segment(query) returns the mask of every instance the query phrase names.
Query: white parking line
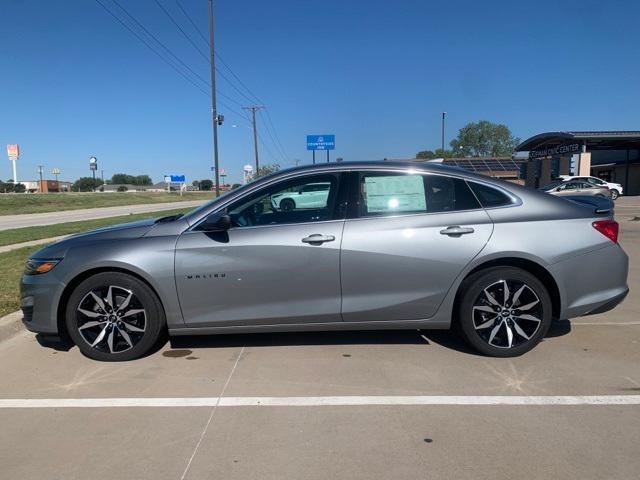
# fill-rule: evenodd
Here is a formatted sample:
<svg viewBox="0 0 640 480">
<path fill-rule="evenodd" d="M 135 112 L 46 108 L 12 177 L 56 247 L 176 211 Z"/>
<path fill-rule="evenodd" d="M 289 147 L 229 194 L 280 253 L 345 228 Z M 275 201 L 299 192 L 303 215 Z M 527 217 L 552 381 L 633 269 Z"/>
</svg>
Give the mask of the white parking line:
<svg viewBox="0 0 640 480">
<path fill-rule="evenodd" d="M 640 325 L 640 322 L 633 321 L 631 322 L 578 322 L 572 321 L 571 324 L 573 326 L 580 326 L 578 325 L 587 326 L 621 326 L 636 325 Z"/>
<path fill-rule="evenodd" d="M 269 406 L 292 407 L 343 406 L 381 406 L 385 405 L 410 406 L 462 405 L 473 406 L 518 406 L 525 405 L 552 406 L 575 405 L 640 405 L 640 395 L 593 395 L 591 396 L 328 396 L 306 397 L 220 397 L 150 398 L 87 398 L 65 399 L 0 399 L 0 409 L 51 408 L 103 408 L 126 407 L 264 407 Z"/>
</svg>

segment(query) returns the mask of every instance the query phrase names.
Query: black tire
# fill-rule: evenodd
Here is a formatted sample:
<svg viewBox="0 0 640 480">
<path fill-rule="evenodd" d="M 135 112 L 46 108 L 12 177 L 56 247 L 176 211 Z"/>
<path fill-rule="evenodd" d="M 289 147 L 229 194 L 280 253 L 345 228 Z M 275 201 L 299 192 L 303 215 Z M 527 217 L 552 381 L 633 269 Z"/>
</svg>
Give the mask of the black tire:
<svg viewBox="0 0 640 480">
<path fill-rule="evenodd" d="M 153 349 L 165 333 L 166 319 L 164 310 L 158 297 L 148 285 L 133 276 L 118 272 L 105 272 L 93 275 L 80 283 L 71 294 L 67 305 L 65 317 L 67 329 L 71 338 L 85 356 L 99 361 L 126 361 L 141 357 Z M 91 341 L 98 341 L 93 347 Z M 113 306 L 106 300 L 110 298 Z M 102 307 L 96 298 L 102 302 Z"/>
<path fill-rule="evenodd" d="M 616 200 L 619 196 L 619 192 L 615 189 L 611 189 L 610 194 L 611 192 L 611 198 L 612 200 Z"/>
<path fill-rule="evenodd" d="M 291 199 L 287 198 L 285 198 L 280 202 L 279 206 L 281 210 L 286 212 L 294 210 L 296 207 L 295 201 Z"/>
<path fill-rule="evenodd" d="M 459 331 L 468 344 L 482 354 L 495 357 L 513 357 L 521 355 L 534 348 L 546 336 L 552 320 L 552 304 L 550 295 L 538 278 L 526 271 L 515 267 L 492 267 L 478 272 L 465 279 L 460 288 L 455 321 Z M 503 284 L 507 282 L 508 298 L 504 298 L 505 289 Z M 524 310 L 520 310 L 516 307 L 528 307 Z M 515 308 L 510 302 L 515 300 Z M 517 298 L 516 293 L 522 289 Z"/>
</svg>

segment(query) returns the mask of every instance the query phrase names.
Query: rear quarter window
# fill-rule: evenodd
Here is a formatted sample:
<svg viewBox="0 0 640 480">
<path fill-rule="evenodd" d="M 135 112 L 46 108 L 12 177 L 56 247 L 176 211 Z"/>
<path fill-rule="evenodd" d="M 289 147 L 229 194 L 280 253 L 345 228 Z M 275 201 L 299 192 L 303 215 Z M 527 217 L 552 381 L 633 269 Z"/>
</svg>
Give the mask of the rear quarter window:
<svg viewBox="0 0 640 480">
<path fill-rule="evenodd" d="M 503 192 L 495 188 L 481 184 L 472 182 L 468 182 L 470 187 L 484 208 L 488 208 L 504 206 L 512 204 L 513 202 L 512 198 Z"/>
</svg>

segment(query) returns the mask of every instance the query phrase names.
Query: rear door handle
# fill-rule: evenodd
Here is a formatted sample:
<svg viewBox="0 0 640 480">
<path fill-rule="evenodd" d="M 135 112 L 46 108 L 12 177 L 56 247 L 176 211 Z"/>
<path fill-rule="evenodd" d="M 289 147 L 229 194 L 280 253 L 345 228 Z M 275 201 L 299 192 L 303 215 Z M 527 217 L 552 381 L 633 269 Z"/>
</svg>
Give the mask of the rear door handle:
<svg viewBox="0 0 640 480">
<path fill-rule="evenodd" d="M 440 231 L 441 234 L 451 236 L 460 236 L 466 234 L 470 234 L 474 232 L 474 229 L 470 227 L 450 226 Z"/>
<path fill-rule="evenodd" d="M 326 242 L 330 242 L 335 240 L 335 236 L 331 235 L 313 234 L 306 237 L 301 240 L 303 243 L 307 243 L 313 245 L 319 245 Z"/>
</svg>

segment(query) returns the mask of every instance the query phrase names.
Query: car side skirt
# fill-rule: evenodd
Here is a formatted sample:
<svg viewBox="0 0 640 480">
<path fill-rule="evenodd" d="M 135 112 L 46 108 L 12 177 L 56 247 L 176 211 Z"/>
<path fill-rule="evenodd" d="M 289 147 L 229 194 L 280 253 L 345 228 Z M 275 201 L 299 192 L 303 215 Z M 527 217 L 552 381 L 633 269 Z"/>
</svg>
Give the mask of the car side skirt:
<svg viewBox="0 0 640 480">
<path fill-rule="evenodd" d="M 202 327 L 192 328 L 188 327 L 170 328 L 168 334 L 177 336 L 190 335 L 205 335 L 247 333 L 270 333 L 274 332 L 331 331 L 368 330 L 408 330 L 429 329 L 440 330 L 449 328 L 451 323 L 449 319 L 445 321 L 432 319 L 425 320 L 395 321 L 353 322 L 315 323 L 236 326 L 214 327 Z"/>
</svg>

